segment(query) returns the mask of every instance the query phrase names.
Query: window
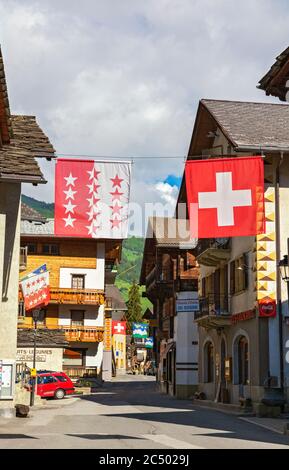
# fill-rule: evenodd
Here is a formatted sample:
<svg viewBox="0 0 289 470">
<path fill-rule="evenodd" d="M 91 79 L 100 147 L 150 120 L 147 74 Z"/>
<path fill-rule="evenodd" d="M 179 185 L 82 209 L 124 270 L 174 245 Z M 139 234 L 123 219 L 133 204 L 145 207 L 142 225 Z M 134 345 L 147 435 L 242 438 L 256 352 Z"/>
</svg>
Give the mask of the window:
<svg viewBox="0 0 289 470">
<path fill-rule="evenodd" d="M 37 244 L 35 243 L 29 243 L 28 242 L 27 247 L 28 254 L 36 254 L 37 252 Z"/>
<path fill-rule="evenodd" d="M 42 384 L 51 384 L 57 382 L 56 378 L 52 376 L 43 376 L 42 379 Z"/>
<path fill-rule="evenodd" d="M 233 295 L 242 292 L 248 288 L 248 267 L 247 269 L 248 263 L 247 258 L 249 257 L 245 254 L 230 263 L 230 294 Z"/>
<path fill-rule="evenodd" d="M 66 377 L 62 376 L 57 376 L 59 375 L 55 376 L 55 378 L 59 381 L 63 383 L 67 382 L 67 381 Z"/>
<path fill-rule="evenodd" d="M 85 276 L 83 275 L 76 275 L 72 274 L 72 289 L 84 289 L 85 287 Z"/>
<path fill-rule="evenodd" d="M 83 326 L 84 324 L 84 311 L 82 310 L 72 310 L 71 313 L 71 326 Z"/>
<path fill-rule="evenodd" d="M 55 244 L 44 244 L 42 247 L 42 253 L 48 255 L 52 255 L 56 256 L 59 255 L 59 245 Z"/>
<path fill-rule="evenodd" d="M 246 337 L 242 336 L 239 340 L 238 345 L 238 373 L 239 377 L 238 377 L 240 386 L 241 385 L 248 385 L 249 381 L 249 358 L 248 345 L 248 341 Z"/>
</svg>

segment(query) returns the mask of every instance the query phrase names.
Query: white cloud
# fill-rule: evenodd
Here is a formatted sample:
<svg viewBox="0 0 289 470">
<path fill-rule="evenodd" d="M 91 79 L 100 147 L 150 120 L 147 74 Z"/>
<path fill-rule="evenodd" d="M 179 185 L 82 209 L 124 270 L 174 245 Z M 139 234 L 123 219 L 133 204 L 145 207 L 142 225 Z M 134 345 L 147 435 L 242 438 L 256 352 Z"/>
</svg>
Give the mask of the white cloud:
<svg viewBox="0 0 289 470">
<path fill-rule="evenodd" d="M 288 33 L 289 12 L 285 0 L 244 0 L 238 3 L 227 0 L 148 0 L 144 2 L 132 0 L 84 0 L 0 0 L 0 36 L 5 62 L 12 112 L 35 114 L 59 153 L 120 156 L 135 157 L 133 190 L 136 194 L 141 187 L 152 188 L 155 181 L 164 181 L 168 174 L 182 174 L 184 159 L 137 159 L 136 156 L 164 156 L 185 155 L 189 145 L 197 103 L 202 97 L 266 101 L 270 99 L 256 88 L 257 82 L 269 68 L 277 54 L 288 45 Z M 49 184 L 40 188 L 25 187 L 26 194 L 53 201 L 53 164 L 42 163 Z M 144 193 L 149 199 L 170 198 L 170 193 L 150 189 Z M 142 193 L 138 198 L 145 200 Z"/>
</svg>

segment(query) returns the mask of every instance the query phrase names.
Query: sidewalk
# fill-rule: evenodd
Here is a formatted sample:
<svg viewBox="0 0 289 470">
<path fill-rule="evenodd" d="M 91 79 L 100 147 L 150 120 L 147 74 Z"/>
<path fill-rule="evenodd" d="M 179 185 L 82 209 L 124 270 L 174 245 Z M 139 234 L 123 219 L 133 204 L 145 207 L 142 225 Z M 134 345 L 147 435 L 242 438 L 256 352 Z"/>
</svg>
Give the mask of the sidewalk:
<svg viewBox="0 0 289 470">
<path fill-rule="evenodd" d="M 288 433 L 286 433 L 287 423 L 289 426 L 289 416 L 287 416 L 283 418 L 269 418 L 247 417 L 239 417 L 239 419 L 243 419 L 242 420 L 256 425 L 266 429 L 277 433 L 283 435 Z M 289 438 L 289 433 L 288 435 L 288 440 Z"/>
</svg>

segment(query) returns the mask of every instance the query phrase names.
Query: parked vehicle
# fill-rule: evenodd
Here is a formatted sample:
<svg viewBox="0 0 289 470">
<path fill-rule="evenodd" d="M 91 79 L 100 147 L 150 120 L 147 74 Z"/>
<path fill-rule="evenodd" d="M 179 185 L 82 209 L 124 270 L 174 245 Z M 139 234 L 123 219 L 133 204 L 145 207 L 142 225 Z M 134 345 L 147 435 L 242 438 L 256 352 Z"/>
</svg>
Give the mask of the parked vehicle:
<svg viewBox="0 0 289 470">
<path fill-rule="evenodd" d="M 58 399 L 63 399 L 64 396 L 74 394 L 75 390 L 74 386 L 70 378 L 63 372 L 53 372 L 49 373 L 41 373 L 37 375 L 37 387 L 36 392 L 40 397 L 45 398 L 52 397 Z M 28 389 L 31 390 L 31 380 Z"/>
</svg>

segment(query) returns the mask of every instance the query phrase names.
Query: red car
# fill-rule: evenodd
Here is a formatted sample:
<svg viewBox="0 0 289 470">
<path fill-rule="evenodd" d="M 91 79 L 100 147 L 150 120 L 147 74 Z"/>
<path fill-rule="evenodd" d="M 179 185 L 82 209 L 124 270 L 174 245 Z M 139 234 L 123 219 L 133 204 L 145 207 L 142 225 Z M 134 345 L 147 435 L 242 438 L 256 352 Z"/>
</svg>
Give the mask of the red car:
<svg viewBox="0 0 289 470">
<path fill-rule="evenodd" d="M 41 373 L 37 375 L 37 387 L 36 394 L 43 398 L 52 397 L 59 399 L 63 399 L 65 395 L 70 395 L 74 393 L 75 389 L 73 384 L 71 380 L 65 373 L 61 372 L 48 372 L 46 373 Z M 29 388 L 31 390 L 31 384 Z"/>
</svg>

